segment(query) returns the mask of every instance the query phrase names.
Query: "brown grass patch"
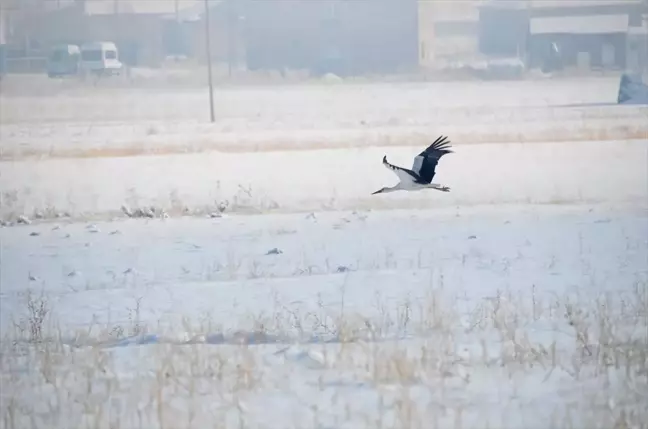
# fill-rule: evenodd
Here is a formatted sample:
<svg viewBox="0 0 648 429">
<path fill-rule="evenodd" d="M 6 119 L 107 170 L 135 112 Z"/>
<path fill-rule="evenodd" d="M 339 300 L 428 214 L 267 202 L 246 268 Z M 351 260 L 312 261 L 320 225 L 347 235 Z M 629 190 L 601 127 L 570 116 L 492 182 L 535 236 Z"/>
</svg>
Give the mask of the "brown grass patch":
<svg viewBox="0 0 648 429">
<path fill-rule="evenodd" d="M 369 147 L 397 147 L 419 146 L 429 139 L 430 135 L 417 134 L 411 137 L 396 140 L 389 139 L 373 142 L 368 146 L 361 142 L 328 140 L 312 141 L 307 144 L 294 140 L 280 140 L 268 141 L 261 144 L 250 144 L 238 142 L 223 142 L 215 141 L 198 143 L 191 146 L 172 144 L 160 146 L 144 146 L 134 142 L 126 146 L 91 148 L 48 148 L 43 150 L 31 148 L 22 150 L 18 153 L 0 150 L 0 161 L 14 161 L 37 157 L 42 158 L 105 158 L 156 155 L 170 155 L 196 153 L 215 151 L 227 153 L 241 153 L 320 150 L 325 149 L 345 149 Z M 586 127 L 578 129 L 555 128 L 533 133 L 483 133 L 479 134 L 469 133 L 464 134 L 458 133 L 453 135 L 452 139 L 455 144 L 522 143 L 528 144 L 570 142 L 630 140 L 648 140 L 648 128 L 644 127 L 638 128 L 626 126 L 618 126 L 602 129 L 594 129 Z"/>
</svg>

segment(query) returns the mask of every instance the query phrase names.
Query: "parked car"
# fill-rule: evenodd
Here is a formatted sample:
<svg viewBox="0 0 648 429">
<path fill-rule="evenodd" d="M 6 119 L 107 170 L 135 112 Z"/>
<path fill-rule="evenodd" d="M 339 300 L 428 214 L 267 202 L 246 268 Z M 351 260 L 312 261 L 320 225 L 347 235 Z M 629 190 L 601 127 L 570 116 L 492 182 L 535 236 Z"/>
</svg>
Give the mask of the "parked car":
<svg viewBox="0 0 648 429">
<path fill-rule="evenodd" d="M 50 78 L 77 74 L 79 70 L 80 59 L 81 53 L 80 49 L 77 45 L 67 44 L 57 45 L 52 48 L 47 60 L 47 73 Z"/>
<path fill-rule="evenodd" d="M 119 54 L 116 45 L 112 42 L 91 42 L 85 43 L 80 46 L 72 44 L 63 44 L 54 46 L 51 51 L 47 63 L 47 72 L 49 77 L 59 77 L 67 75 L 85 75 L 92 74 L 97 76 L 108 75 L 117 75 L 121 73 L 123 65 L 119 59 Z"/>
<path fill-rule="evenodd" d="M 85 43 L 81 46 L 81 70 L 85 73 L 90 73 L 100 75 L 119 75 L 124 67 L 119 58 L 117 46 L 112 42 L 91 42 Z"/>
</svg>

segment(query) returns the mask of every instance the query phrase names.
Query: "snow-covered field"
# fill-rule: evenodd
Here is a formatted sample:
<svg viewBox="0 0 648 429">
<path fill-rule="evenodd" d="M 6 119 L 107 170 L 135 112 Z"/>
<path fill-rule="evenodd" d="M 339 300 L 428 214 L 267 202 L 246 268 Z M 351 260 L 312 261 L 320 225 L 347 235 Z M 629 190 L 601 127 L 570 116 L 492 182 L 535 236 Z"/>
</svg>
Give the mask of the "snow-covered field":
<svg viewBox="0 0 648 429">
<path fill-rule="evenodd" d="M 14 224 L 0 230 L 0 425 L 4 428 L 488 428 L 645 428 L 648 421 L 648 140 L 629 134 L 589 141 L 576 133 L 609 127 L 639 131 L 648 127 L 641 107 L 555 107 L 561 104 L 610 101 L 607 79 L 579 83 L 552 82 L 507 84 L 518 89 L 505 91 L 501 83 L 462 83 L 463 87 L 415 84 L 342 87 L 222 90 L 217 125 L 193 124 L 186 93 L 141 99 L 125 93 L 2 99 L 1 215 Z M 451 192 L 369 195 L 397 178 L 379 163 L 384 153 L 395 164 L 409 166 L 419 147 L 440 134 L 449 134 L 456 152 L 441 159 L 435 181 L 451 187 Z M 111 157 L 110 147 L 138 147 L 137 134 L 153 124 L 152 146 L 186 146 L 186 152 L 218 147 L 227 151 Z M 257 143 L 240 148 L 218 146 L 223 133 L 236 140 L 256 135 Z M 120 206 L 133 210 L 155 206 L 154 218 L 125 218 Z M 562 127 L 571 132 L 542 144 L 541 132 Z M 211 141 L 201 149 L 187 142 L 200 134 Z M 502 131 L 502 144 L 478 137 Z M 113 111 L 108 100 L 113 96 L 125 102 Z M 178 97 L 172 107 L 163 107 L 163 97 Z M 272 142 L 293 135 L 292 146 Z M 33 223 L 15 223 L 19 215 L 27 215 Z M 364 139 L 369 132 L 386 140 Z M 310 129 L 321 141 L 308 140 Z"/>
<path fill-rule="evenodd" d="M 212 152 L 196 154 L 143 156 L 116 158 L 97 158 L 6 161 L 2 163 L 2 179 L 0 187 L 4 200 L 0 213 L 4 219 L 15 219 L 20 213 L 32 217 L 55 217 L 65 213 L 81 219 L 123 215 L 120 209 L 123 205 L 131 209 L 154 207 L 171 215 L 184 213 L 205 214 L 216 212 L 219 205 L 227 205 L 229 212 L 245 213 L 294 212 L 407 208 L 415 209 L 496 204 L 554 204 L 644 201 L 648 193 L 648 140 L 566 143 L 456 145 L 455 152 L 443 158 L 435 180 L 451 188 L 451 193 L 425 192 L 376 196 L 370 194 L 384 186 L 392 186 L 398 179 L 380 163 L 384 154 L 395 164 L 410 167 L 414 156 L 420 152 L 421 147 L 397 147 L 300 151 L 233 153 Z"/>
<path fill-rule="evenodd" d="M 616 103 L 619 78 L 575 78 L 557 81 L 465 82 L 356 84 L 352 83 L 265 87 L 219 87 L 214 94 L 216 123 L 209 124 L 208 94 L 206 90 L 160 90 L 104 88 L 69 90 L 53 96 L 0 96 L 2 149 L 0 159 L 18 159 L 28 156 L 106 156 L 151 153 L 186 153 L 213 149 L 230 152 L 266 151 L 389 146 L 422 146 L 432 135 L 449 134 L 456 144 L 522 142 L 613 140 L 648 138 L 648 106 L 617 106 L 604 103 Z M 584 103 L 600 105 L 579 106 Z"/>
<path fill-rule="evenodd" d="M 331 212 L 308 216 L 292 214 L 196 219 L 134 220 L 80 224 L 44 224 L 2 229 L 2 253 L 2 411 L 5 427 L 216 427 L 279 428 L 574 427 L 578 428 L 645 427 L 648 415 L 647 350 L 648 274 L 646 269 L 648 226 L 645 204 L 613 207 L 595 205 L 537 206 L 528 205 L 446 210 Z"/>
</svg>

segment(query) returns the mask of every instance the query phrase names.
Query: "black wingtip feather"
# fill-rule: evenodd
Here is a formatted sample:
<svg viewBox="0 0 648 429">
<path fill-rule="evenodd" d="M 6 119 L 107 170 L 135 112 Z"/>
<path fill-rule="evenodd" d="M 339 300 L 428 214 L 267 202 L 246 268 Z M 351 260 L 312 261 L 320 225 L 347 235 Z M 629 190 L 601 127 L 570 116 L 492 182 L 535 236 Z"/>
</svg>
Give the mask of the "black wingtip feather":
<svg viewBox="0 0 648 429">
<path fill-rule="evenodd" d="M 424 150 L 421 154 L 428 152 L 434 151 L 441 152 L 441 154 L 453 153 L 450 149 L 451 143 L 448 139 L 448 137 L 442 135 L 437 138 L 428 148 Z"/>
<path fill-rule="evenodd" d="M 448 137 L 446 136 L 440 136 L 434 141 L 433 145 L 435 145 L 443 143 Z"/>
</svg>

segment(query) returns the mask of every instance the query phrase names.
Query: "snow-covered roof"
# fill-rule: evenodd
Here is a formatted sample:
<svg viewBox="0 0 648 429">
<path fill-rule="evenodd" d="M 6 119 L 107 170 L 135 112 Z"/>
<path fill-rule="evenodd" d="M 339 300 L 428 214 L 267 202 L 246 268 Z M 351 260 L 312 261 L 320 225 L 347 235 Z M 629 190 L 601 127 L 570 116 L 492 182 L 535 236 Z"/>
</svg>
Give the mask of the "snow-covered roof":
<svg viewBox="0 0 648 429">
<path fill-rule="evenodd" d="M 532 18 L 530 22 L 530 34 L 557 34 L 561 33 L 574 34 L 597 34 L 620 33 L 627 33 L 629 26 L 629 16 L 626 14 L 606 15 L 569 16 L 553 17 L 542 17 Z"/>
<path fill-rule="evenodd" d="M 481 4 L 481 6 L 514 9 L 537 9 L 560 8 L 587 7 L 614 6 L 641 5 L 641 0 L 490 0 Z"/>
<path fill-rule="evenodd" d="M 529 0 L 528 3 L 533 8 L 556 8 L 579 7 L 604 6 L 621 6 L 629 4 L 641 4 L 641 0 Z"/>
<path fill-rule="evenodd" d="M 203 4 L 202 0 L 85 0 L 83 7 L 86 14 L 91 15 L 108 15 L 117 13 L 122 14 L 153 14 L 162 15 L 173 14 L 194 7 L 199 4 Z M 207 0 L 213 3 L 214 0 Z"/>
</svg>

